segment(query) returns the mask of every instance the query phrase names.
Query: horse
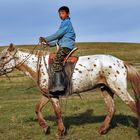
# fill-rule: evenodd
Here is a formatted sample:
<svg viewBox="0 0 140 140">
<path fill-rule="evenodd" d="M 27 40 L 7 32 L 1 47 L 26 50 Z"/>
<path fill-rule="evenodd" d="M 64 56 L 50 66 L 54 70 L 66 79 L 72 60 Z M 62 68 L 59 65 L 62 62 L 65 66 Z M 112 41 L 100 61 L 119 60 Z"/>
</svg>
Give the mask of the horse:
<svg viewBox="0 0 140 140">
<path fill-rule="evenodd" d="M 98 134 L 105 134 L 109 128 L 111 120 L 115 112 L 115 108 L 113 96 L 116 95 L 127 105 L 128 105 L 133 112 L 134 112 L 137 117 L 140 123 L 140 75 L 138 71 L 130 64 L 113 56 L 109 55 L 104 55 L 100 54 L 98 55 L 79 56 L 78 60 L 75 66 L 72 77 L 72 93 L 80 93 L 84 91 L 88 91 L 92 89 L 98 85 L 105 85 L 101 89 L 104 96 L 105 103 L 107 107 L 107 114 L 103 123 L 98 130 Z M 49 96 L 48 84 L 49 75 L 47 70 L 49 67 L 48 58 L 49 60 L 49 53 L 45 51 L 41 51 L 35 50 L 32 53 L 29 51 L 17 48 L 11 43 L 10 46 L 2 51 L 0 55 L 0 75 L 4 75 L 11 72 L 15 69 L 23 72 L 31 78 L 32 78 L 40 90 L 42 95 L 39 101 L 36 106 L 35 111 L 37 118 L 39 124 L 45 133 L 45 134 L 49 134 L 50 126 L 48 126 L 41 112 L 44 106 L 50 101 L 52 105 L 57 119 L 58 129 L 56 135 L 60 137 L 65 134 L 65 129 L 61 113 L 61 108 L 59 102 L 59 98 Z M 136 100 L 131 97 L 127 89 L 127 83 L 128 79 L 130 81 L 135 94 Z M 138 122 L 138 126 L 140 129 L 140 126 Z M 40 68 L 38 71 L 38 67 Z"/>
</svg>

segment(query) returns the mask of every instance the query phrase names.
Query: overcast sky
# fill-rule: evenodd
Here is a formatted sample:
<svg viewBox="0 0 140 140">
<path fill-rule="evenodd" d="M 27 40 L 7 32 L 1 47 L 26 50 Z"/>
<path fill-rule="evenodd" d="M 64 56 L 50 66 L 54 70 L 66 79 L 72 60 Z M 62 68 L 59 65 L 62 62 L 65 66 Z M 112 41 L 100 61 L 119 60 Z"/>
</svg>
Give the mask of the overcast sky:
<svg viewBox="0 0 140 140">
<path fill-rule="evenodd" d="M 136 42 L 140 42 L 140 0 L 62 0 L 18 0 L 0 0 L 0 46 L 7 45 L 12 42 L 16 44 L 37 44 L 39 36 L 47 36 L 53 34 L 59 28 L 61 21 L 58 16 L 57 12 L 59 7 L 65 5 L 70 7 L 71 13 L 71 18 L 75 31 L 77 35 L 77 42 Z"/>
</svg>

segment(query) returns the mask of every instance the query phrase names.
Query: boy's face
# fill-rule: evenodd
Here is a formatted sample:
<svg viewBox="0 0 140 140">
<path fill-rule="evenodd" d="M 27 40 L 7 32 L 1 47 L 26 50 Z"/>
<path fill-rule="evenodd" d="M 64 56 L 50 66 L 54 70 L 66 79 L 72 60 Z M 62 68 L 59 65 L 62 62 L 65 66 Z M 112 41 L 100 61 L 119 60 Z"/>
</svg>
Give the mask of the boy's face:
<svg viewBox="0 0 140 140">
<path fill-rule="evenodd" d="M 69 18 L 69 13 L 66 13 L 66 11 L 62 10 L 60 11 L 59 12 L 59 16 L 61 20 L 63 20 L 67 18 L 68 16 Z"/>
</svg>

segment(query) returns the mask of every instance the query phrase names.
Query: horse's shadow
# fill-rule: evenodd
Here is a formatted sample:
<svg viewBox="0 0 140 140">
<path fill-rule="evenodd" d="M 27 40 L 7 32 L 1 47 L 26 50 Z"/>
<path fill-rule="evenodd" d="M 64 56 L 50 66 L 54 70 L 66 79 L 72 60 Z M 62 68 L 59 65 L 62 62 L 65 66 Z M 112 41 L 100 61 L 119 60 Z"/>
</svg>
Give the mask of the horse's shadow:
<svg viewBox="0 0 140 140">
<path fill-rule="evenodd" d="M 63 118 L 64 124 L 67 130 L 68 129 L 69 129 L 71 125 L 75 125 L 77 126 L 87 124 L 98 123 L 102 123 L 104 120 L 105 119 L 105 115 L 95 116 L 93 115 L 93 111 L 91 108 L 90 110 L 86 110 L 85 112 L 79 114 L 78 112 L 78 114 L 74 114 L 71 116 L 66 116 Z M 123 126 L 131 127 L 135 129 L 137 129 L 137 125 L 138 123 L 137 118 L 132 116 L 120 114 L 115 114 L 110 124 L 110 126 L 109 130 L 110 130 L 118 126 L 118 124 L 125 125 Z M 51 116 L 46 116 L 45 119 L 51 121 L 56 121 L 56 117 L 53 115 L 49 115 Z M 25 121 L 28 122 L 36 121 L 38 120 L 31 118 L 27 118 L 29 119 Z"/>
<path fill-rule="evenodd" d="M 63 120 L 64 120 L 65 127 L 68 129 L 69 129 L 71 125 L 77 125 L 75 126 L 81 125 L 95 123 L 102 123 L 104 120 L 106 116 L 105 115 L 95 116 L 93 115 L 93 111 L 92 109 L 90 110 L 86 110 L 85 112 L 78 114 L 74 114 L 71 116 L 65 116 Z M 114 128 L 118 126 L 118 124 L 125 125 L 123 126 L 131 127 L 135 129 L 137 129 L 137 126 L 138 122 L 136 117 L 123 115 L 124 114 L 115 114 L 110 124 L 110 126 L 109 130 Z M 56 119 L 56 117 L 54 116 L 48 116 L 44 118 L 50 121 L 55 121 Z"/>
</svg>

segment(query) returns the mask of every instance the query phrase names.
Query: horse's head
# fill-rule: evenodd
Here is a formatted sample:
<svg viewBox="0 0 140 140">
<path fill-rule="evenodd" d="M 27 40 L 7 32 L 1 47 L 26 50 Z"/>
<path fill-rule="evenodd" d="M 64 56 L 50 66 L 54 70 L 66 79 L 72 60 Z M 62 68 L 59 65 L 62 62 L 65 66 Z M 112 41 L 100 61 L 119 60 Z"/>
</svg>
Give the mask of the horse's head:
<svg viewBox="0 0 140 140">
<path fill-rule="evenodd" d="M 17 50 L 12 43 L 11 45 L 10 43 L 10 46 L 2 51 L 0 55 L 0 75 L 2 75 L 6 74 L 10 72 L 12 72 L 16 65 L 15 55 L 16 55 Z"/>
</svg>

